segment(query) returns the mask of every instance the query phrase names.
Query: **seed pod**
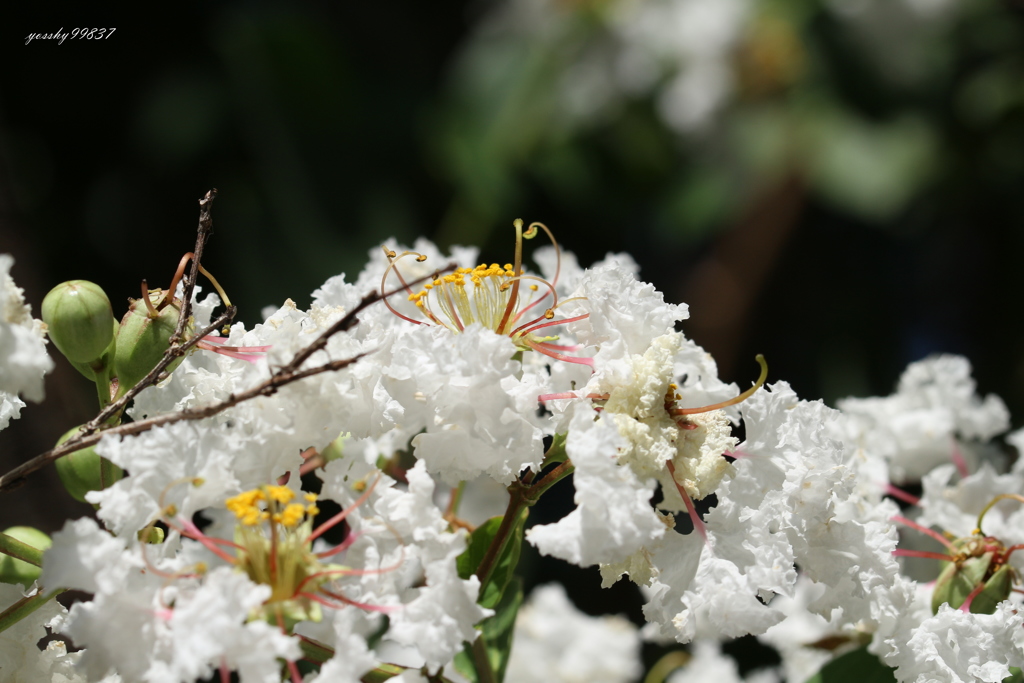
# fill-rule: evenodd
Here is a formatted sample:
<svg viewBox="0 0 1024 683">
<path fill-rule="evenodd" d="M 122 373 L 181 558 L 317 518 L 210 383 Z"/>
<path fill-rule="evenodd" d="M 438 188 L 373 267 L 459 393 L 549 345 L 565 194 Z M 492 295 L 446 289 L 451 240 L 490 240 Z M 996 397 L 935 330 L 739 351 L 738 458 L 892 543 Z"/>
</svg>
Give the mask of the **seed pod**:
<svg viewBox="0 0 1024 683">
<path fill-rule="evenodd" d="M 943 603 L 955 609 L 959 609 L 974 590 L 981 584 L 985 586 L 973 599 L 970 605 L 970 612 L 980 614 L 993 614 L 998 603 L 1009 597 L 1012 586 L 1012 571 L 1009 565 L 1002 564 L 986 579 L 991 567 L 994 555 L 991 551 L 981 555 L 964 559 L 959 563 L 951 562 L 946 565 L 936 582 L 932 600 L 932 609 L 935 614 Z"/>
<path fill-rule="evenodd" d="M 99 285 L 83 280 L 75 280 L 62 283 L 53 288 L 45 297 L 42 306 L 42 317 L 48 328 L 49 336 L 59 350 L 74 364 L 87 364 L 99 358 L 111 343 L 113 336 L 114 319 L 109 299 Z"/>
<path fill-rule="evenodd" d="M 18 583 L 28 588 L 41 575 L 41 568 L 5 554 L 0 554 L 0 582 L 11 584 Z M 52 544 L 52 540 L 44 533 L 32 527 L 17 526 L 6 529 L 3 533 L 31 546 L 39 550 L 47 550 Z"/>
<path fill-rule="evenodd" d="M 92 445 L 73 452 L 58 459 L 55 464 L 59 476 L 66 489 L 72 497 L 81 502 L 87 502 L 84 495 L 91 491 L 101 490 L 112 485 L 124 476 L 123 470 L 98 454 Z M 63 435 L 58 442 L 58 446 L 74 436 L 80 427 L 76 427 Z"/>
<path fill-rule="evenodd" d="M 165 306 L 152 317 L 144 299 L 133 300 L 128 312 L 122 320 L 116 335 L 116 346 L 114 358 L 114 370 L 122 390 L 126 391 L 135 385 L 153 369 L 163 356 L 169 345 L 169 340 L 176 328 L 180 317 L 180 302 L 176 300 Z M 157 305 L 163 295 L 159 289 L 149 295 L 152 304 Z M 173 369 L 180 359 L 167 369 Z"/>
</svg>

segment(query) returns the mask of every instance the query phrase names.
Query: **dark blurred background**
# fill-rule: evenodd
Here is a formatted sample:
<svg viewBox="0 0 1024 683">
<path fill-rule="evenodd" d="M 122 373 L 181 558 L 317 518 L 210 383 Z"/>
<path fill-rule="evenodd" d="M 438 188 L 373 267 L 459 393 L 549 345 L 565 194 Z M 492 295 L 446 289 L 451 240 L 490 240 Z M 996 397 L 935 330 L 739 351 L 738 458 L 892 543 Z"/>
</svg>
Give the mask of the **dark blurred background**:
<svg viewBox="0 0 1024 683">
<path fill-rule="evenodd" d="M 717 357 L 722 378 L 745 386 L 756 376 L 755 353 L 767 355 L 772 380 L 785 379 L 806 399 L 890 393 L 904 365 L 934 352 L 961 353 L 972 361 L 981 392 L 1001 394 L 1019 426 L 1024 422 L 1024 324 L 1017 310 L 1024 242 L 1024 3 L 1011 0 L 478 0 L 472 1 L 352 3 L 268 2 L 179 3 L 128 13 L 72 5 L 9 14 L 2 31 L 0 82 L 0 251 L 15 255 L 14 276 L 36 312 L 46 291 L 61 280 L 83 278 L 102 284 L 120 315 L 142 279 L 165 287 L 181 255 L 193 247 L 198 200 L 211 186 L 220 190 L 205 264 L 226 287 L 248 325 L 260 321 L 260 308 L 291 298 L 305 307 L 315 286 L 336 273 L 357 274 L 371 249 L 388 237 L 480 245 L 485 260 L 509 260 L 513 218 L 544 221 L 585 266 L 610 251 L 628 251 L 666 297 L 692 306 L 684 331 Z M 4 470 L 49 447 L 60 434 L 96 412 L 91 386 L 58 358 L 44 406 L 30 406 L 0 437 Z M 57 490 L 51 470 L 5 498 L 1 519 L 55 530 L 63 519 L 89 512 Z M 101 27 L 117 30 L 100 40 L 25 40 L 29 34 Z"/>
</svg>

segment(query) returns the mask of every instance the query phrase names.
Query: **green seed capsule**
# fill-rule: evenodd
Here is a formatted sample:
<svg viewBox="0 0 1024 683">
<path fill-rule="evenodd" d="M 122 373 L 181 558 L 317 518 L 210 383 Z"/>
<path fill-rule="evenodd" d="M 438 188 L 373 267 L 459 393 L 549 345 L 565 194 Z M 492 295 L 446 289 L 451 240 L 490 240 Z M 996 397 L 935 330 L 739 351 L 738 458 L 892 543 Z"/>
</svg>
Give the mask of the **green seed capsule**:
<svg viewBox="0 0 1024 683">
<path fill-rule="evenodd" d="M 61 352 L 72 362 L 78 364 L 87 364 L 100 358 L 112 341 L 114 319 L 109 299 L 99 285 L 83 280 L 75 280 L 62 283 L 53 288 L 45 297 L 42 306 L 42 317 L 48 328 L 50 338 Z"/>
<path fill-rule="evenodd" d="M 0 582 L 11 584 L 18 583 L 28 588 L 41 575 L 41 568 L 5 554 L 0 554 Z M 52 544 L 52 540 L 44 533 L 32 527 L 19 526 L 6 529 L 3 533 L 39 550 L 47 550 Z"/>
<path fill-rule="evenodd" d="M 975 589 L 981 584 L 985 586 L 973 599 L 970 605 L 970 612 L 980 614 L 993 614 L 999 602 L 1008 598 L 1012 588 L 1012 571 L 1008 564 L 1000 566 L 986 579 L 992 565 L 993 553 L 989 552 L 979 556 L 966 558 L 959 564 L 952 562 L 946 565 L 936 582 L 932 600 L 932 609 L 935 614 L 943 603 L 955 609 L 960 608 Z"/>
<path fill-rule="evenodd" d="M 55 464 L 59 476 L 66 489 L 72 497 L 81 502 L 87 502 L 84 495 L 91 491 L 101 490 L 114 484 L 124 476 L 123 470 L 96 453 L 94 446 L 89 446 L 73 452 L 58 459 Z M 77 427 L 63 434 L 57 445 L 62 444 L 76 434 L 79 428 Z"/>
<path fill-rule="evenodd" d="M 132 301 L 130 309 L 122 320 L 117 333 L 114 360 L 114 372 L 123 391 L 130 389 L 151 371 L 161 359 L 169 346 L 169 340 L 177 327 L 180 316 L 180 302 L 176 300 L 157 312 L 153 318 L 143 299 Z M 162 292 L 157 290 L 150 294 L 150 302 L 157 306 L 162 297 Z M 180 359 L 168 369 L 173 369 Z"/>
</svg>

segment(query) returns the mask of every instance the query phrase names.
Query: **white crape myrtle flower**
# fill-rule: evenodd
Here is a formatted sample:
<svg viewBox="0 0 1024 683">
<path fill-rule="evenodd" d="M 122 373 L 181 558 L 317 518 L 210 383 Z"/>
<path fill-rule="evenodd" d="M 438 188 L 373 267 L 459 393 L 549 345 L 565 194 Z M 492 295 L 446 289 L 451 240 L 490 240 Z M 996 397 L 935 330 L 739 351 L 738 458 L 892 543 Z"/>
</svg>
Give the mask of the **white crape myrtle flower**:
<svg viewBox="0 0 1024 683">
<path fill-rule="evenodd" d="M 566 372 L 560 365 L 591 365 L 590 358 L 574 355 L 580 346 L 563 337 L 562 323 L 583 320 L 588 313 L 578 311 L 563 319 L 558 297 L 566 291 L 560 272 L 560 253 L 555 246 L 553 273 L 548 281 L 523 269 L 523 241 L 543 230 L 555 241 L 544 225 L 515 222 L 516 246 L 513 262 L 472 265 L 475 251 L 459 248 L 447 259 L 429 242 L 419 241 L 413 251 L 388 242 L 371 263 L 357 281 L 365 286 L 376 280 L 381 291 L 401 290 L 382 305 L 368 312 L 362 324 L 371 329 L 378 325 L 381 332 L 368 332 L 377 343 L 372 361 L 377 364 L 380 384 L 392 408 L 393 429 L 351 446 L 361 448 L 369 455 L 389 456 L 411 443 L 413 453 L 450 486 L 485 474 L 506 485 L 525 469 L 537 469 L 544 455 L 543 438 L 552 428 L 538 413 L 538 397 L 551 391 L 553 374 L 564 384 L 587 379 L 585 368 Z M 334 278 L 317 292 L 314 306 L 352 296 L 344 283 Z M 570 281 L 580 278 L 574 258 L 566 257 L 566 275 Z M 551 250 L 540 260 L 551 268 Z M 436 272 L 450 263 L 459 266 L 454 270 Z"/>
<path fill-rule="evenodd" d="M 993 394 L 982 399 L 977 394 L 969 362 L 960 356 L 938 355 L 909 365 L 900 379 L 896 393 L 889 396 L 860 399 L 849 398 L 839 401 L 838 406 L 850 419 L 846 426 L 848 440 L 888 461 L 892 481 L 899 483 L 919 480 L 935 467 L 958 457 L 957 439 L 984 442 L 1009 428 L 1009 413 L 1001 399 Z"/>
<path fill-rule="evenodd" d="M 209 676 L 217 667 L 238 671 L 242 681 L 279 681 L 282 661 L 294 662 L 302 655 L 291 630 L 319 639 L 334 652 L 317 679 L 356 683 L 376 662 L 365 641 L 380 625 L 378 612 L 387 612 L 391 622 L 385 639 L 414 648 L 422 664 L 436 671 L 479 634 L 473 626 L 492 613 L 476 605 L 479 580 L 459 578 L 455 559 L 465 550 L 465 532 L 452 533 L 432 500 L 434 485 L 422 462 L 407 472 L 408 490 L 399 489 L 394 481 L 352 455 L 331 461 L 324 473 L 324 493 L 345 507 L 345 512 L 314 530 L 312 520 L 319 510 L 311 493 L 299 505 L 293 488 L 266 485 L 217 502 L 235 517 L 233 526 L 223 510 L 204 510 L 215 522 L 204 534 L 172 504 L 165 505 L 161 518 L 173 533 L 163 544 L 147 545 L 103 531 L 90 519 L 79 520 L 58 533 L 46 558 L 43 579 L 52 585 L 94 592 L 92 601 L 75 604 L 63 630 L 87 649 L 82 662 L 90 677 L 116 671 L 130 680 L 189 681 Z M 309 548 L 314 539 L 344 518 L 351 528 L 342 546 Z M 207 484 L 196 479 L 171 487 L 203 489 Z M 264 522 L 277 530 L 267 534 Z"/>
<path fill-rule="evenodd" d="M 413 327 L 397 332 L 387 350 L 380 353 L 382 378 L 387 391 L 405 410 L 398 427 L 411 437 L 415 455 L 450 485 L 485 474 L 507 485 L 525 468 L 537 468 L 543 457 L 543 423 L 537 413 L 538 398 L 545 390 L 540 373 L 522 373 L 522 362 L 514 359 L 516 347 L 509 339 L 479 325 L 473 325 L 457 335 L 438 327 Z"/>
<path fill-rule="evenodd" d="M 1003 600 L 996 605 L 993 614 L 978 614 L 966 611 L 966 603 L 957 609 L 946 603 L 938 604 L 936 614 L 932 613 L 935 602 L 933 592 L 940 589 L 937 584 L 915 584 L 901 576 L 891 593 L 909 590 L 913 597 L 890 624 L 877 631 L 869 649 L 890 666 L 896 667 L 895 676 L 902 683 L 923 683 L 927 681 L 1001 681 L 1009 675 L 1008 667 L 1021 665 L 1024 660 L 1024 632 L 1019 599 Z M 988 466 L 952 487 L 946 487 L 954 469 L 951 465 L 939 468 L 924 479 L 925 493 L 921 500 L 922 513 L 917 522 L 965 530 L 959 538 L 970 538 L 978 524 L 978 513 L 1003 489 L 1021 488 L 1013 475 L 997 476 Z M 990 546 L 1008 546 L 1011 541 L 1000 537 L 994 530 L 1007 534 L 1007 538 L 1020 538 L 1017 502 L 1012 500 L 1013 507 L 1007 510 L 997 506 L 988 511 L 982 528 Z M 873 608 L 885 599 L 884 592 L 872 598 Z M 1016 563 L 1019 571 L 1019 558 L 1011 554 L 1011 563 Z"/>
<path fill-rule="evenodd" d="M 648 547 L 653 548 L 673 524 L 672 518 L 655 512 L 650 503 L 656 480 L 662 483 L 665 510 L 687 509 L 678 489 L 682 487 L 690 498 L 704 499 L 732 469 L 723 455 L 737 445 L 731 434 L 732 423 L 722 411 L 698 412 L 684 420 L 670 412 L 680 398 L 672 381 L 677 378 L 689 402 L 736 397 L 736 389 L 719 381 L 714 363 L 701 349 L 672 329 L 675 322 L 687 316 L 685 306 L 670 305 L 651 285 L 637 281 L 630 272 L 611 260 L 581 274 L 574 296 L 583 297 L 576 305 L 590 314 L 570 327 L 580 343 L 600 347 L 594 358 L 594 373 L 584 388 L 543 397 L 553 410 L 565 413 L 557 420 L 563 423 L 575 411 L 568 426 L 567 453 L 574 465 L 577 509 L 555 524 L 532 527 L 527 537 L 540 551 L 583 566 L 600 563 L 612 581 L 624 571 L 642 572 Z M 599 405 L 597 413 L 591 407 L 590 400 Z"/>
<path fill-rule="evenodd" d="M 55 367 L 46 350 L 45 325 L 39 320 L 32 318 L 30 306 L 25 303 L 22 289 L 15 284 L 10 274 L 14 261 L 10 255 L 0 254 L 0 429 L 6 428 L 10 421 L 19 417 L 21 408 L 25 406 L 18 394 L 36 402 L 44 398 L 43 376 Z"/>
<path fill-rule="evenodd" d="M 301 656 L 297 642 L 263 620 L 249 621 L 250 614 L 270 596 L 270 587 L 253 583 L 243 574 L 226 567 L 217 567 L 201 578 L 194 573 L 194 557 L 189 553 L 167 558 L 156 557 L 160 549 L 148 549 L 151 570 L 147 571 L 142 548 L 130 545 L 99 528 L 93 520 L 87 518 L 67 523 L 62 531 L 54 535 L 54 544 L 45 556 L 42 579 L 47 585 L 93 592 L 92 601 L 75 603 L 61 630 L 86 649 L 81 664 L 91 680 L 115 672 L 129 680 L 176 681 L 184 682 L 207 677 L 222 665 L 238 671 L 242 681 L 280 681 L 278 658 L 293 660 Z M 166 576 L 179 577 L 170 583 Z"/>
<path fill-rule="evenodd" d="M 893 654 L 885 659 L 886 664 L 896 667 L 895 675 L 901 683 L 967 683 L 973 681 L 996 683 L 1010 676 L 1009 666 L 1024 667 L 1024 615 L 1019 608 L 1004 600 L 993 614 L 972 614 L 942 604 L 937 614 L 926 619 L 903 637 L 909 636 Z"/>
<path fill-rule="evenodd" d="M 466 580 L 459 578 L 455 560 L 465 549 L 465 531 L 450 532 L 440 510 L 433 502 L 434 483 L 422 462 L 407 472 L 409 491 L 399 491 L 391 479 L 378 474 L 358 458 L 347 456 L 328 464 L 323 473 L 323 495 L 350 507 L 360 495 L 359 490 L 371 476 L 382 478 L 366 502 L 352 510 L 347 519 L 352 533 L 358 538 L 346 552 L 345 559 L 350 566 L 395 567 L 391 570 L 350 577 L 345 581 L 346 595 L 351 600 L 386 607 L 400 605 L 398 609 L 388 611 L 390 626 L 384 639 L 418 649 L 423 662 L 433 670 L 448 663 L 462 648 L 464 641 L 474 641 L 478 633 L 473 626 L 492 613 L 476 604 L 479 582 L 475 575 Z"/>
<path fill-rule="evenodd" d="M 888 518 L 897 510 L 893 504 L 877 506 L 859 498 L 854 469 L 847 466 L 845 445 L 829 438 L 828 422 L 839 416 L 820 402 L 800 401 L 783 381 L 739 404 L 748 437 L 736 450 L 744 455 L 734 463 L 735 475 L 724 480 L 716 491 L 718 503 L 705 518 L 706 543 L 696 533 L 685 537 L 666 534 L 664 545 L 651 555 L 652 573 L 645 612 L 649 620 L 648 635 L 685 642 L 696 637 L 732 637 L 748 633 L 761 634 L 786 616 L 770 602 L 773 594 L 794 595 L 798 565 L 816 582 L 828 587 L 811 610 L 829 618 L 838 615 L 868 631 L 889 629 L 911 598 L 892 588 L 899 579 L 899 567 L 891 552 L 896 542 L 895 528 Z"/>
<path fill-rule="evenodd" d="M 506 683 L 533 683 L 541 680 L 556 683 L 627 683 L 638 679 L 643 669 L 640 659 L 640 639 L 638 629 L 622 616 L 589 617 L 575 608 L 559 584 L 549 584 L 535 589 L 517 614 L 512 651 L 505 679 Z"/>
<path fill-rule="evenodd" d="M 998 494 L 1020 494 L 1024 485 L 1019 473 L 1000 475 L 987 463 L 968 476 L 965 463 L 934 465 L 948 460 L 955 434 L 984 441 L 1005 428 L 1005 409 L 996 397 L 977 398 L 966 360 L 946 355 L 911 365 L 894 397 L 844 402 L 844 413 L 825 427 L 828 434 L 839 440 L 847 439 L 845 463 L 860 479 L 834 488 L 838 524 L 830 524 L 830 537 L 847 540 L 845 547 L 813 535 L 806 537 L 814 552 L 810 561 L 797 555 L 797 562 L 809 577 L 825 585 L 814 584 L 814 600 L 804 601 L 810 612 L 824 617 L 835 635 L 858 641 L 870 636 L 869 651 L 896 670 L 900 682 L 1002 680 L 1021 657 L 1019 645 L 1011 646 L 1020 629 L 1002 623 L 994 629 L 1000 615 L 1015 615 L 1016 606 L 1007 600 L 999 604 L 996 615 L 976 614 L 954 609 L 935 598 L 936 615 L 932 614 L 933 593 L 944 588 L 916 582 L 897 573 L 894 555 L 947 556 L 929 551 L 895 549 L 892 518 L 916 529 L 907 533 L 916 534 L 934 526 L 953 535 L 943 541 L 950 553 L 954 538 L 966 552 L 973 538 L 993 552 L 999 563 L 1006 561 L 1004 550 L 1024 540 L 1020 527 L 1024 516 L 1017 501 L 1007 500 L 996 505 L 985 515 L 982 534 L 976 534 L 980 514 Z M 891 501 L 881 499 L 888 473 L 879 470 L 879 463 L 910 462 L 902 457 L 912 451 L 926 463 L 913 465 L 922 475 L 923 493 L 916 523 L 905 518 Z M 856 581 L 822 581 L 821 561 L 839 550 L 851 567 L 858 567 Z M 792 618 L 774 628 L 766 638 L 785 641 Z M 988 634 L 977 650 L 974 633 L 980 629 Z M 1020 568 L 1021 560 L 1011 552 L 1009 562 Z M 879 433 L 872 433 L 865 425 L 873 425 Z M 922 450 L 931 438 L 936 443 Z M 951 483 L 959 469 L 960 480 Z"/>
<path fill-rule="evenodd" d="M 105 437 L 96 448 L 98 452 L 130 473 L 110 488 L 89 494 L 92 502 L 100 504 L 99 518 L 119 534 L 131 535 L 150 522 L 166 503 L 174 503 L 186 515 L 222 501 L 224 497 L 271 482 L 302 465 L 301 452 L 311 446 L 322 450 L 343 431 L 362 437 L 379 434 L 393 427 L 393 402 L 379 385 L 380 368 L 369 355 L 340 372 L 322 373 L 284 387 L 271 396 L 258 397 L 202 421 L 181 422 L 125 438 Z M 273 315 L 247 333 L 242 325 L 234 325 L 227 343 L 241 347 L 271 347 L 264 357 L 251 362 L 201 351 L 188 355 L 165 383 L 147 389 L 138 396 L 131 414 L 136 418 L 208 406 L 262 382 L 271 375 L 271 366 L 281 366 L 347 312 L 343 307 L 314 306 L 309 312 L 299 311 L 290 300 Z M 363 341 L 355 335 L 337 334 L 306 365 L 313 365 L 328 360 L 350 358 L 374 350 L 376 343 Z M 171 487 L 173 482 L 198 477 L 207 483 L 202 487 Z M 216 302 L 212 295 L 204 301 L 197 315 L 207 316 Z"/>
<path fill-rule="evenodd" d="M 1024 495 L 1024 475 L 1015 472 L 999 475 L 988 463 L 984 463 L 978 471 L 952 483 L 957 471 L 953 465 L 941 466 L 926 475 L 922 481 L 923 491 L 920 501 L 921 514 L 916 521 L 923 526 L 938 528 L 959 538 L 970 536 L 978 526 L 978 516 L 995 497 L 1001 494 Z M 996 505 L 984 516 L 983 529 L 985 534 L 998 538 L 1007 546 L 1024 543 L 1024 505 L 1015 500 L 1007 500 Z M 1024 559 L 1012 554 L 1012 560 L 1024 569 Z"/>
</svg>

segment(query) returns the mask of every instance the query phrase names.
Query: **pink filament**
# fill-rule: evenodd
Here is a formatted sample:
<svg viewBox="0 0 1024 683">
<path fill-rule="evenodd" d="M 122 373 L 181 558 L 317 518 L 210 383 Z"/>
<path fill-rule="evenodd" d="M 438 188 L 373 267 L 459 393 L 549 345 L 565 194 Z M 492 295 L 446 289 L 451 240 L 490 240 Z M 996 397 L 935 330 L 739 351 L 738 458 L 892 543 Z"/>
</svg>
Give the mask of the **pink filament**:
<svg viewBox="0 0 1024 683">
<path fill-rule="evenodd" d="M 706 546 L 707 543 L 707 533 L 705 524 L 697 512 L 691 499 L 685 490 L 675 478 L 675 469 L 672 461 L 667 461 L 666 464 L 671 477 L 686 506 L 688 514 L 693 524 L 694 528 L 702 538 Z"/>
<path fill-rule="evenodd" d="M 914 529 L 931 537 L 938 541 L 952 551 L 956 552 L 957 550 L 950 541 L 941 534 L 929 528 L 923 526 L 913 521 L 898 515 L 894 515 L 891 520 Z"/>
<path fill-rule="evenodd" d="M 951 561 L 951 556 L 944 554 L 935 552 L 904 549 L 897 548 L 893 551 L 892 555 L 899 557 L 916 557 L 932 559 L 936 559 L 942 561 Z"/>
<path fill-rule="evenodd" d="M 969 476 L 969 469 L 961 451 L 955 438 L 952 439 L 951 459 L 962 479 Z"/>
<path fill-rule="evenodd" d="M 379 476 L 373 483 L 352 505 L 337 514 L 329 520 L 317 528 L 308 538 L 308 542 L 311 543 L 322 534 L 345 519 L 347 515 L 364 502 L 370 495 L 380 479 Z"/>
<path fill-rule="evenodd" d="M 921 499 L 905 491 L 890 484 L 886 484 L 884 489 L 887 494 L 895 498 L 912 505 L 919 505 Z"/>
</svg>

